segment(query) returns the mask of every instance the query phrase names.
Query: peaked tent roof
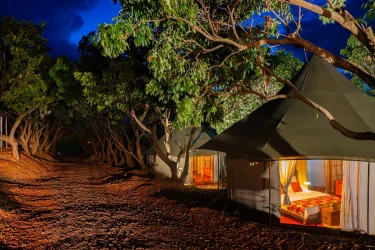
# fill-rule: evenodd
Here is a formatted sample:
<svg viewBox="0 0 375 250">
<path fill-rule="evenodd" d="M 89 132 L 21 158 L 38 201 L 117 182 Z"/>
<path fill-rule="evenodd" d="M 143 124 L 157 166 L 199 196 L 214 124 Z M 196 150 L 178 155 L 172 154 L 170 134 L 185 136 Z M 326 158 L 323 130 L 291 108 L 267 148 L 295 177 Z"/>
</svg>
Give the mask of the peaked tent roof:
<svg viewBox="0 0 375 250">
<path fill-rule="evenodd" d="M 190 153 L 190 157 L 202 155 L 213 155 L 213 151 L 201 149 L 196 149 L 201 146 L 205 143 L 213 138 L 213 135 L 208 131 L 201 133 L 201 128 L 198 128 L 192 140 L 197 140 L 193 146 Z M 192 128 L 190 127 L 180 130 L 172 130 L 172 134 L 174 138 L 183 145 L 185 145 L 188 143 L 190 134 Z M 173 140 L 169 139 L 171 155 L 177 157 L 180 150 L 178 146 Z M 158 141 L 158 146 L 162 149 L 163 153 L 166 153 L 166 149 L 164 144 L 165 136 L 164 134 Z M 153 146 L 146 151 L 146 155 L 150 155 L 154 153 Z"/>
<path fill-rule="evenodd" d="M 375 160 L 375 141 L 361 141 L 348 138 L 343 135 L 332 127 L 326 117 L 301 101 L 293 99 L 278 99 L 266 103 L 244 118 L 205 144 L 201 148 L 225 152 L 230 155 L 241 157 L 253 161 L 259 161 L 274 160 L 286 157 L 316 159 L 341 159 L 364 160 Z M 312 56 L 310 60 L 291 80 L 303 95 L 327 109 L 344 127 L 357 132 L 375 132 L 375 101 L 360 90 L 349 80 L 334 68 L 331 64 L 316 56 Z M 283 94 L 293 94 L 292 90 L 285 85 L 278 93 Z"/>
</svg>

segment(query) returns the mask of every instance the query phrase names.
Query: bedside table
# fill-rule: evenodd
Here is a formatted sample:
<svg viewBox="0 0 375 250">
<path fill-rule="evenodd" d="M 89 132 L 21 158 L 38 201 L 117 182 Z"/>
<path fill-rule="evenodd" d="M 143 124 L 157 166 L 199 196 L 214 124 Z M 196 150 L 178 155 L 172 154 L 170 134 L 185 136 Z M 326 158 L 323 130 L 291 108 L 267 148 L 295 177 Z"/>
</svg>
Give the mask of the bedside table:
<svg viewBox="0 0 375 250">
<path fill-rule="evenodd" d="M 332 226 L 339 226 L 340 224 L 340 211 L 342 210 L 336 209 L 335 210 L 330 207 L 326 207 L 328 208 L 321 208 L 321 221 L 324 225 L 325 224 Z"/>
</svg>

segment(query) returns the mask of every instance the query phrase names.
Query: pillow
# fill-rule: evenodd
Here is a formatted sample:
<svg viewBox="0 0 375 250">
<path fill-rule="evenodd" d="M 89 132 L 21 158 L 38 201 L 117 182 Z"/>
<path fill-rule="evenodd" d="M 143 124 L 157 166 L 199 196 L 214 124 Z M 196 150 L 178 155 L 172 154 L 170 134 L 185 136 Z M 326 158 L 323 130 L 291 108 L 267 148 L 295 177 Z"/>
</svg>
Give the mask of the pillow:
<svg viewBox="0 0 375 250">
<path fill-rule="evenodd" d="M 291 185 L 289 185 L 288 188 L 288 194 L 294 193 L 294 191 Z"/>
<path fill-rule="evenodd" d="M 290 186 L 291 185 L 294 192 L 301 192 L 303 191 L 299 183 L 300 182 L 291 182 Z"/>
</svg>

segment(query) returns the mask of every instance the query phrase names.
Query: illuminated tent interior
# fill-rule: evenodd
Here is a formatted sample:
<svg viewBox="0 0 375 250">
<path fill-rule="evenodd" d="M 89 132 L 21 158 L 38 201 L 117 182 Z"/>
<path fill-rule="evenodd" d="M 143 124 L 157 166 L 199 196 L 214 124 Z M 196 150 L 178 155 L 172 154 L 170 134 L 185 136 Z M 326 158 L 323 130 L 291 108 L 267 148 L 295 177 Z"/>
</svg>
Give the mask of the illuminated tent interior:
<svg viewBox="0 0 375 250">
<path fill-rule="evenodd" d="M 200 147 L 204 149 L 220 151 L 227 154 L 229 198 L 267 216 L 272 223 L 310 224 L 358 231 L 375 235 L 375 166 L 373 162 L 375 158 L 375 142 L 354 140 L 346 137 L 332 127 L 326 117 L 302 102 L 294 99 L 278 99 L 266 103 L 243 119 Z M 375 101 L 360 90 L 330 64 L 316 56 L 312 56 L 309 61 L 291 80 L 303 95 L 325 108 L 345 127 L 353 131 L 364 132 L 375 132 Z M 284 86 L 278 94 L 294 94 L 289 87 Z"/>
</svg>

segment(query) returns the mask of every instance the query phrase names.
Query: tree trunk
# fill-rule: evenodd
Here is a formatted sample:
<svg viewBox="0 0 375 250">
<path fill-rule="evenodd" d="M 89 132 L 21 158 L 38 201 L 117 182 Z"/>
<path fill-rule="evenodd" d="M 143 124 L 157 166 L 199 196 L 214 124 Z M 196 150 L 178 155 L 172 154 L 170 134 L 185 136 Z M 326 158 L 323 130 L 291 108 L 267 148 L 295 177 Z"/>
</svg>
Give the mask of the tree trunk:
<svg viewBox="0 0 375 250">
<path fill-rule="evenodd" d="M 126 132 L 126 130 L 123 130 L 123 136 L 125 136 L 126 140 L 127 150 L 124 152 L 125 154 L 127 164 L 130 168 L 134 168 L 135 167 L 135 163 L 133 159 L 133 156 L 136 157 L 133 153 L 134 145 L 134 140 L 131 139 Z M 124 144 L 123 142 L 122 146 L 125 150 Z"/>
<path fill-rule="evenodd" d="M 38 124 L 35 124 L 34 128 L 32 131 L 31 142 L 32 140 L 32 148 L 30 144 L 31 155 L 35 156 L 36 152 L 41 152 L 42 150 L 40 147 L 40 139 L 42 135 L 43 131 L 46 127 L 46 126 L 41 127 L 40 128 Z"/>
<path fill-rule="evenodd" d="M 118 166 L 117 157 L 117 156 L 113 148 L 113 141 L 110 141 L 110 139 L 112 138 L 108 137 L 105 139 L 107 142 L 107 153 L 108 157 L 110 157 L 114 163 L 115 166 Z"/>
<path fill-rule="evenodd" d="M 142 129 L 150 134 L 151 138 L 152 144 L 156 152 L 160 159 L 164 161 L 167 164 L 171 171 L 171 179 L 174 180 L 178 180 L 177 167 L 177 162 L 174 161 L 168 158 L 168 156 L 164 154 L 158 144 L 158 138 L 157 140 L 156 129 L 157 125 L 155 122 L 150 129 L 147 127 L 139 120 L 135 114 L 134 110 L 132 110 L 131 115 Z"/>
<path fill-rule="evenodd" d="M 13 155 L 17 161 L 19 160 L 19 156 L 18 145 L 17 141 L 14 136 L 15 136 L 15 133 L 22 121 L 24 117 L 25 117 L 39 107 L 37 107 L 37 106 L 30 109 L 24 113 L 20 114 L 17 118 L 12 127 L 8 136 L 0 134 L 0 140 L 2 140 L 8 142 L 11 146 L 12 144 L 12 151 Z"/>
<path fill-rule="evenodd" d="M 107 144 L 106 151 L 106 159 L 108 163 L 112 165 L 113 161 L 114 161 L 112 157 L 111 157 L 112 155 L 109 148 L 110 146 L 111 145 Z"/>
<path fill-rule="evenodd" d="M 96 142 L 93 141 L 95 140 L 91 140 L 91 143 L 90 143 L 92 146 L 93 153 L 95 156 L 96 157 L 99 159 L 100 159 L 98 149 L 97 151 L 98 143 Z M 90 153 L 92 152 L 90 151 L 89 151 Z"/>
<path fill-rule="evenodd" d="M 19 138 L 22 144 L 22 147 L 26 154 L 30 155 L 29 144 L 32 132 L 32 124 L 30 121 L 26 120 L 24 125 L 20 124 L 19 126 L 20 130 L 20 134 Z"/>
<path fill-rule="evenodd" d="M 186 149 L 185 158 L 185 164 L 182 173 L 180 177 L 180 181 L 183 183 L 185 182 L 186 178 L 189 173 L 190 164 L 189 166 L 190 151 L 194 144 L 194 142 L 193 138 L 195 133 L 196 133 L 197 129 L 197 127 L 193 127 L 190 133 L 189 141 Z"/>
<path fill-rule="evenodd" d="M 167 164 L 171 171 L 171 179 L 174 180 L 178 180 L 177 167 L 177 162 L 174 161 L 169 159 L 162 151 L 158 144 L 158 140 L 156 134 L 156 125 L 155 123 L 152 127 L 151 134 L 152 142 L 155 150 L 158 156 Z"/>
<path fill-rule="evenodd" d="M 18 144 L 17 139 L 16 141 L 13 137 L 13 141 L 10 143 L 12 146 L 12 151 L 13 155 L 18 162 L 19 159 L 19 155 Z"/>
<path fill-rule="evenodd" d="M 190 153 L 189 151 L 191 150 L 186 150 L 185 157 L 185 162 L 183 170 L 181 174 L 180 179 L 181 183 L 185 183 L 186 177 L 188 176 L 190 167 L 189 162 L 190 164 Z"/>
<path fill-rule="evenodd" d="M 139 130 L 134 123 L 133 121 L 132 124 L 132 128 L 136 138 L 135 139 L 136 155 L 138 159 L 139 164 L 140 164 L 143 171 L 146 171 L 147 169 L 147 167 L 143 159 L 142 153 L 141 150 L 140 140 L 141 136 L 139 134 Z"/>
<path fill-rule="evenodd" d="M 125 162 L 125 158 L 123 153 L 117 148 L 115 150 L 116 155 L 119 159 L 118 158 L 117 163 L 118 165 L 116 166 L 122 166 Z"/>
</svg>

